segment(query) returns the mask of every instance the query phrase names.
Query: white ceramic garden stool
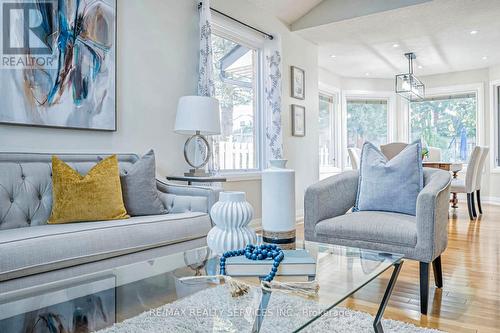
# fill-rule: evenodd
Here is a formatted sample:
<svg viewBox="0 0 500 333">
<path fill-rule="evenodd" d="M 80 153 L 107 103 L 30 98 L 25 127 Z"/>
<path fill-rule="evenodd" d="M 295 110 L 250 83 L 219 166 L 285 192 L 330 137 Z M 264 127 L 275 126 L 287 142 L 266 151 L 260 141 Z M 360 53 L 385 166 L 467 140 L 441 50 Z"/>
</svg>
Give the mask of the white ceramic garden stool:
<svg viewBox="0 0 500 333">
<path fill-rule="evenodd" d="M 295 186 L 295 170 L 285 168 L 287 160 L 270 160 L 270 167 L 263 172 L 262 177 L 262 214 L 263 242 L 278 245 L 284 249 L 295 249 L 296 233 Z"/>
<path fill-rule="evenodd" d="M 219 196 L 219 201 L 213 205 L 210 214 L 215 225 L 210 231 L 207 236 L 207 244 L 212 251 L 220 255 L 226 251 L 240 249 L 244 248 L 248 244 L 254 244 L 256 241 L 256 233 L 248 225 L 253 216 L 253 207 L 246 200 L 246 196 L 244 192 L 221 192 Z"/>
</svg>

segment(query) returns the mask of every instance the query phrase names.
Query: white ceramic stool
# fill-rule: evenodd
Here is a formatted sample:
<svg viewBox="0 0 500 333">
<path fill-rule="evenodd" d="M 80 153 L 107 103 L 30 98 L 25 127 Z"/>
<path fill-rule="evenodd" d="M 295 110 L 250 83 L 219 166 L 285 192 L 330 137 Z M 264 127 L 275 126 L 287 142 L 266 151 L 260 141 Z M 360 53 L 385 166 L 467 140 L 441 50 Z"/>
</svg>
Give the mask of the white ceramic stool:
<svg viewBox="0 0 500 333">
<path fill-rule="evenodd" d="M 226 251 L 240 249 L 244 248 L 248 244 L 256 242 L 256 233 L 248 225 L 253 216 L 253 207 L 246 200 L 245 192 L 221 192 L 219 196 L 219 201 L 213 205 L 210 214 L 215 225 L 210 231 L 207 236 L 207 243 L 211 250 L 217 254 L 221 254 Z"/>
</svg>

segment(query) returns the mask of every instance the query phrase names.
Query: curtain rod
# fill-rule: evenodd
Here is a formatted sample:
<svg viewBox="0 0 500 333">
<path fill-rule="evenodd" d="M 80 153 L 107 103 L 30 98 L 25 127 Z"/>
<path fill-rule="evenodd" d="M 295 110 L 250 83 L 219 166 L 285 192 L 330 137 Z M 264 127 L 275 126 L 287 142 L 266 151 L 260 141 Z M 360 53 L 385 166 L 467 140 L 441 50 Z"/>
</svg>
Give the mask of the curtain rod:
<svg viewBox="0 0 500 333">
<path fill-rule="evenodd" d="M 226 14 L 211 7 L 210 6 L 210 10 L 215 12 L 221 15 L 238 23 L 259 33 L 263 35 L 270 40 L 272 40 L 274 39 L 273 35 L 272 35 L 254 27 L 243 22 Z M 202 3 L 200 2 L 198 5 L 198 9 L 200 9 L 202 7 Z"/>
</svg>

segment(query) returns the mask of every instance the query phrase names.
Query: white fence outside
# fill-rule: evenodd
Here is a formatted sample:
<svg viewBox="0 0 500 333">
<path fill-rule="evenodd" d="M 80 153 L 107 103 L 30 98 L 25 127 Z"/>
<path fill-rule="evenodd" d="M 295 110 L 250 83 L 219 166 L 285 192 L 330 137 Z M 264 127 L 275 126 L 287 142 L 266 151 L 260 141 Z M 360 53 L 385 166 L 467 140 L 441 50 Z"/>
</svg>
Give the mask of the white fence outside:
<svg viewBox="0 0 500 333">
<path fill-rule="evenodd" d="M 255 151 L 253 143 L 242 143 L 226 141 L 218 141 L 218 152 L 214 155 L 218 156 L 218 168 L 221 170 L 250 169 L 256 168 L 255 163 Z"/>
<path fill-rule="evenodd" d="M 330 160 L 330 156 L 329 147 L 327 146 L 321 146 L 319 150 L 319 158 L 320 166 L 329 166 L 331 165 Z"/>
</svg>

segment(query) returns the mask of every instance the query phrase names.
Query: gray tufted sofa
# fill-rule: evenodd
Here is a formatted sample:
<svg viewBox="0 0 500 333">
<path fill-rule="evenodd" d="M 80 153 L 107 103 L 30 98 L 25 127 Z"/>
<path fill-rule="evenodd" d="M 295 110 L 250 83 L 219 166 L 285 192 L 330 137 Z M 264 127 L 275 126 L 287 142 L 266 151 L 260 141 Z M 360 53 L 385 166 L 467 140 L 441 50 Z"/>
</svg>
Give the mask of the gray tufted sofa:
<svg viewBox="0 0 500 333">
<path fill-rule="evenodd" d="M 162 201 L 167 208 L 168 214 L 160 215 L 133 217 L 124 220 L 84 222 L 56 225 L 50 225 L 46 223 L 50 215 L 52 206 L 51 154 L 11 153 L 0 153 L 0 293 L 33 286 L 52 280 L 67 278 L 108 268 L 194 248 L 206 244 L 206 235 L 212 226 L 208 213 L 210 208 L 218 199 L 218 192 L 210 188 L 174 185 L 157 181 L 157 187 Z M 95 163 L 109 155 L 79 154 L 56 154 L 82 174 L 86 174 Z M 134 162 L 140 157 L 134 154 L 117 154 L 121 170 Z"/>
</svg>

